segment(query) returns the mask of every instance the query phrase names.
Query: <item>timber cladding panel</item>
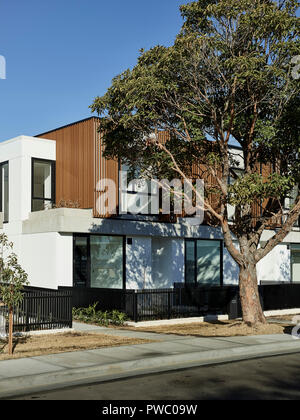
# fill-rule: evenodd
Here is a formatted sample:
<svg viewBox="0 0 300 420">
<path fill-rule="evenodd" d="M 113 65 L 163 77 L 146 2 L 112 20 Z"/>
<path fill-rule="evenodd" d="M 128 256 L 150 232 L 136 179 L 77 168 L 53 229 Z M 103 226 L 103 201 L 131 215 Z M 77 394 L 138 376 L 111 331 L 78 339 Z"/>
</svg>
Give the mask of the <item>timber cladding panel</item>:
<svg viewBox="0 0 300 420">
<path fill-rule="evenodd" d="M 96 187 L 94 191 L 94 216 L 104 218 L 112 216 L 106 212 L 105 207 L 108 204 L 106 200 L 106 195 L 102 193 L 108 190 L 100 188 L 99 181 L 106 179 L 112 180 L 116 188 L 115 191 L 115 202 L 116 206 L 113 215 L 118 215 L 119 197 L 119 165 L 118 160 L 111 160 L 103 158 L 103 154 L 105 150 L 103 140 L 103 136 L 99 129 L 100 128 L 98 120 L 95 120 L 95 139 L 94 143 L 95 147 L 95 185 Z"/>
<path fill-rule="evenodd" d="M 117 160 L 108 160 L 103 157 L 104 147 L 102 135 L 99 131 L 99 118 L 93 117 L 35 136 L 56 141 L 56 204 L 58 205 L 61 201 L 78 203 L 80 208 L 87 209 L 93 209 L 94 213 L 94 217 L 111 217 L 104 211 L 105 201 L 104 195 L 97 189 L 97 185 L 100 180 L 107 179 L 114 181 L 116 188 L 116 212 L 118 212 L 119 200 L 118 187 L 119 189 L 119 182 L 118 177 L 119 165 Z M 207 166 L 202 164 L 199 165 L 193 164 L 191 168 L 191 174 L 192 178 L 200 177 L 211 187 L 216 186 L 217 182 L 207 170 Z M 266 200 L 262 203 L 258 203 L 253 206 L 253 215 L 254 219 L 259 218 L 266 208 L 269 200 Z M 210 203 L 215 210 L 220 211 L 220 202 L 218 194 L 214 193 L 210 193 L 208 198 Z M 256 168 L 266 178 L 272 171 L 272 166 L 269 164 Z M 158 133 L 161 142 L 164 143 L 168 141 L 169 137 L 169 133 L 165 132 Z M 160 215 L 160 221 L 170 221 L 170 215 Z M 275 221 L 275 225 L 280 225 L 280 221 Z"/>
<path fill-rule="evenodd" d="M 94 216 L 103 216 L 96 213 L 96 198 L 97 200 L 96 186 L 100 173 L 102 178 L 106 177 L 115 180 L 118 178 L 118 162 L 112 161 L 108 161 L 102 157 L 103 148 L 101 136 L 98 132 L 99 124 L 99 118 L 92 117 L 73 124 L 44 133 L 35 137 L 48 139 L 56 141 L 56 205 L 62 201 L 78 203 L 80 208 L 87 209 L 94 209 Z"/>
</svg>

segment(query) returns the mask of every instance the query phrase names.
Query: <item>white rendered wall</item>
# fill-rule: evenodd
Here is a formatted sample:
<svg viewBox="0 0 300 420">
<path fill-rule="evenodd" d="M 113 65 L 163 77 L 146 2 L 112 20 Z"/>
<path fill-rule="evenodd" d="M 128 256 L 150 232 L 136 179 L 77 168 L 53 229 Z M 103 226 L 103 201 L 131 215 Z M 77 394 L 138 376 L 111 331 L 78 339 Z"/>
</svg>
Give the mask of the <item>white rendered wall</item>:
<svg viewBox="0 0 300 420">
<path fill-rule="evenodd" d="M 33 137 L 21 136 L 16 138 L 0 143 L 0 162 L 9 161 L 9 223 L 5 228 L 6 233 L 11 234 L 21 233 L 22 229 L 22 221 L 27 220 L 31 209 L 31 159 L 35 158 L 51 160 L 56 160 L 56 145 L 55 141 L 35 138 Z"/>
<path fill-rule="evenodd" d="M 62 260 L 57 253 L 59 248 L 65 254 L 69 252 L 69 248 L 58 233 L 47 233 L 27 235 L 22 234 L 22 222 L 28 219 L 31 208 L 31 184 L 32 158 L 52 160 L 56 160 L 56 145 L 55 141 L 48 140 L 25 136 L 21 136 L 16 138 L 0 143 L 0 162 L 9 162 L 9 223 L 3 225 L 3 232 L 7 234 L 9 239 L 14 245 L 14 251 L 17 255 L 22 268 L 26 271 L 29 277 L 30 284 L 34 286 L 48 288 L 57 288 L 60 276 L 70 282 L 70 269 L 68 260 L 62 264 Z"/>
<path fill-rule="evenodd" d="M 170 288 L 174 286 L 174 283 L 184 283 L 184 240 L 180 239 L 155 238 L 147 237 L 132 237 L 133 242 L 132 245 L 126 245 L 126 265 L 127 289 L 153 289 Z"/>
<path fill-rule="evenodd" d="M 30 285 L 36 287 L 57 289 L 58 286 L 73 286 L 73 240 L 72 235 L 62 235 L 58 233 L 41 233 L 39 234 L 14 235 L 9 237 L 14 243 L 14 250 L 18 255 L 20 264 L 28 275 Z"/>
<path fill-rule="evenodd" d="M 231 256 L 228 251 L 224 246 L 223 263 L 223 279 L 224 285 L 238 285 L 239 283 L 239 269 L 238 265 Z"/>
<path fill-rule="evenodd" d="M 127 289 L 140 289 L 149 288 L 148 285 L 151 284 L 151 266 L 152 262 L 151 247 L 151 237 L 132 237 L 133 242 L 132 245 L 126 245 L 126 267 Z"/>
<path fill-rule="evenodd" d="M 264 281 L 287 282 L 291 281 L 291 252 L 286 244 L 280 244 L 267 255 L 263 260 L 258 263 L 257 271 L 258 273 L 258 281 Z"/>
<path fill-rule="evenodd" d="M 257 272 L 258 282 L 264 281 L 279 282 L 291 282 L 291 252 L 288 245 L 284 243 L 279 245 L 275 248 L 262 260 L 257 264 Z M 239 270 L 238 266 L 232 258 L 226 248 L 224 251 L 224 284 L 234 284 L 238 285 L 238 280 Z"/>
<path fill-rule="evenodd" d="M 182 240 L 155 238 L 152 241 L 152 281 L 150 286 L 157 289 L 162 288 L 172 288 L 175 283 L 184 283 L 184 267 L 185 263 L 184 256 L 184 241 Z"/>
</svg>

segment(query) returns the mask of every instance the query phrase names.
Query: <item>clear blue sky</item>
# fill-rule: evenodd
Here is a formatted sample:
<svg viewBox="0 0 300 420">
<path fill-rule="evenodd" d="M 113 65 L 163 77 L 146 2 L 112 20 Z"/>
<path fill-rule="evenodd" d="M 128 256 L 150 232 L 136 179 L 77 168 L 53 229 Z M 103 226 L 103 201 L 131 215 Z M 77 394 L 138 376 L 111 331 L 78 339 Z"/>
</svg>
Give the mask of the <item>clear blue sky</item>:
<svg viewBox="0 0 300 420">
<path fill-rule="evenodd" d="M 140 48 L 149 48 L 157 44 L 170 45 L 181 26 L 182 20 L 178 9 L 180 4 L 187 3 L 187 0 L 38 0 L 0 0 L 0 54 L 6 58 L 7 66 L 7 80 L 0 80 L 0 142 L 22 134 L 33 135 L 91 116 L 89 107 L 95 96 L 104 94 L 114 76 L 135 64 Z"/>
</svg>

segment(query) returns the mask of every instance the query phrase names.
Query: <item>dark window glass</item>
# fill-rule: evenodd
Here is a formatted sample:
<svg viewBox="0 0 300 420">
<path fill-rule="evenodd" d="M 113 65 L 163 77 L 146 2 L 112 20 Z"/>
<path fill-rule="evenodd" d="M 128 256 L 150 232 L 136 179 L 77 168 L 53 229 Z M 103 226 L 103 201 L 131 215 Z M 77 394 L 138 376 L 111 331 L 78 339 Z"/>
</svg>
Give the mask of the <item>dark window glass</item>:
<svg viewBox="0 0 300 420">
<path fill-rule="evenodd" d="M 52 208 L 55 200 L 55 163 L 52 161 L 44 161 L 36 159 L 33 159 L 32 168 L 32 211 L 39 211 L 44 210 L 48 208 Z"/>
<path fill-rule="evenodd" d="M 74 287 L 80 287 L 87 288 L 87 287 L 103 289 L 123 289 L 124 283 L 124 241 L 123 237 L 115 236 L 87 235 L 75 235 L 74 240 Z"/>
<path fill-rule="evenodd" d="M 88 283 L 88 237 L 76 237 L 74 241 L 74 287 L 87 287 Z"/>
<path fill-rule="evenodd" d="M 213 286 L 217 285 L 221 285 L 222 277 L 222 254 L 221 249 L 222 243 L 221 241 L 205 240 L 186 240 L 185 253 L 185 278 L 187 284 L 209 285 Z"/>
<path fill-rule="evenodd" d="M 195 251 L 195 241 L 186 241 L 186 260 L 185 269 L 186 275 L 185 273 L 186 279 L 186 283 L 189 284 L 195 284 L 195 270 L 196 266 Z"/>
<path fill-rule="evenodd" d="M 4 223 L 9 221 L 9 166 L 7 162 L 5 163 L 0 164 L 0 210 L 3 214 L 4 219 Z"/>
<path fill-rule="evenodd" d="M 293 244 L 292 246 L 291 253 L 291 264 L 292 278 L 292 282 L 299 283 L 300 283 L 300 245 Z"/>
<path fill-rule="evenodd" d="M 123 289 L 123 237 L 99 236 L 90 236 L 90 243 L 91 265 L 91 287 L 94 288 Z"/>
<path fill-rule="evenodd" d="M 221 281 L 221 262 L 220 241 L 209 241 L 201 240 L 197 242 L 197 283 L 200 285 L 220 285 Z"/>
</svg>

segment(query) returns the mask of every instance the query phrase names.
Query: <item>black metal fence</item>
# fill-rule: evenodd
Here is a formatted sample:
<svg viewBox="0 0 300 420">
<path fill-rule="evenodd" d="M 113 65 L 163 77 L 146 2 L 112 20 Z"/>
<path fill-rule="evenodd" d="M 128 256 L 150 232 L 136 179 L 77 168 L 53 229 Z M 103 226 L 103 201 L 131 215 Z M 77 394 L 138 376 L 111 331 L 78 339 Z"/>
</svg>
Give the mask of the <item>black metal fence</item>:
<svg viewBox="0 0 300 420">
<path fill-rule="evenodd" d="M 64 292 L 70 293 L 72 296 L 72 306 L 75 308 L 83 308 L 95 303 L 99 303 L 97 309 L 104 311 L 110 311 L 114 310 L 125 311 L 125 299 L 126 299 L 124 290 L 114 289 L 107 289 L 85 288 L 59 287 L 59 291 L 63 293 Z"/>
<path fill-rule="evenodd" d="M 13 317 L 14 325 L 14 332 L 20 332 L 55 329 L 72 328 L 72 292 L 67 290 L 61 291 L 26 287 L 24 291 L 24 298 L 19 307 L 14 308 L 14 313 Z M 7 320 L 8 316 L 8 308 L 3 305 L 0 309 L 0 315 L 4 316 Z"/>
<path fill-rule="evenodd" d="M 145 320 L 164 319 L 171 319 L 223 314 L 228 315 L 232 319 L 242 317 L 238 286 L 211 287 L 207 286 L 198 287 L 186 286 L 182 284 L 175 284 L 174 289 L 134 290 L 96 289 L 59 287 L 58 295 L 67 296 L 69 303 L 62 305 L 67 308 L 69 304 L 75 308 L 86 307 L 97 302 L 97 309 L 105 311 L 119 310 L 127 313 L 128 317 L 136 322 Z M 276 284 L 269 283 L 259 286 L 259 290 L 262 306 L 265 311 L 284 309 L 300 308 L 300 284 Z M 60 313 L 58 319 L 63 318 Z M 45 311 L 50 313 L 50 308 Z"/>
<path fill-rule="evenodd" d="M 260 286 L 259 289 L 262 296 L 264 310 L 268 311 L 280 309 L 282 310 L 287 309 L 300 308 L 300 283 L 284 283 L 282 284 L 273 284 Z"/>
<path fill-rule="evenodd" d="M 128 316 L 136 322 L 157 319 L 174 319 L 179 318 L 204 316 L 210 314 L 227 314 L 231 303 L 237 293 L 237 288 L 233 287 L 221 287 L 197 288 L 185 287 L 180 288 L 161 290 L 153 290 L 131 291 L 126 291 L 126 306 L 125 310 Z"/>
</svg>

